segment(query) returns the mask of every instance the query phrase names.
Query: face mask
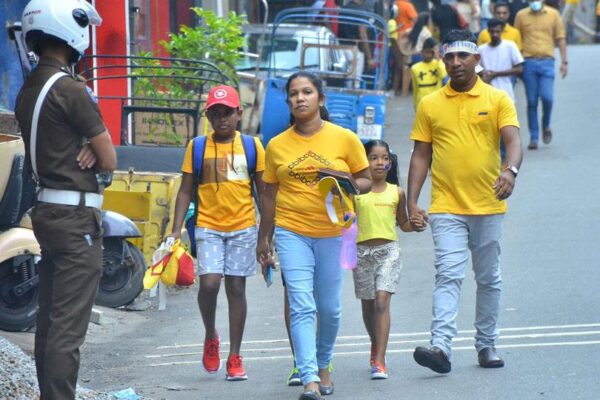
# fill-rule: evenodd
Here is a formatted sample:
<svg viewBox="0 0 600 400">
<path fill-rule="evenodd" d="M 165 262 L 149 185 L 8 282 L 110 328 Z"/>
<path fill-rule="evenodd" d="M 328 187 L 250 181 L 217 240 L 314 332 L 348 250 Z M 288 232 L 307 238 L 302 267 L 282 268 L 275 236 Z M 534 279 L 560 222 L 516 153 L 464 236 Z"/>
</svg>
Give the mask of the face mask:
<svg viewBox="0 0 600 400">
<path fill-rule="evenodd" d="M 543 5 L 542 1 L 533 1 L 529 3 L 530 8 L 535 12 L 537 12 L 541 10 Z"/>
</svg>

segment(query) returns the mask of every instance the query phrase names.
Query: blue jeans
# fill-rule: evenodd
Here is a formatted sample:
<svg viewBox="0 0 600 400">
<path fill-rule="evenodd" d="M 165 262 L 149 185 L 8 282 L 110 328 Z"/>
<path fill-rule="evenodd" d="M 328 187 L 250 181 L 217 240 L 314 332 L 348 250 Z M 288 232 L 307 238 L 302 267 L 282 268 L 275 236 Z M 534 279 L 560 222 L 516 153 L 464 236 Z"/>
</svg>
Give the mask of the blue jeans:
<svg viewBox="0 0 600 400">
<path fill-rule="evenodd" d="M 500 264 L 499 266 L 501 227 L 504 214 L 471 216 L 448 214 L 430 214 L 430 220 L 434 243 L 436 276 L 433 298 L 433 317 L 431 329 L 432 337 L 431 344 L 443 350 L 450 359 L 452 339 L 457 335 L 456 321 L 462 284 L 469 259 L 470 250 L 475 278 L 477 285 L 475 326 L 476 330 L 475 345 L 478 352 L 485 347 L 494 347 L 498 334 L 497 327 L 501 290 Z"/>
<path fill-rule="evenodd" d="M 540 132 L 537 111 L 540 97 L 542 102 L 542 124 L 544 129 L 549 128 L 553 103 L 553 84 L 555 76 L 555 70 L 554 59 L 550 58 L 535 59 L 531 58 L 526 58 L 524 62 L 523 72 L 522 76 L 526 90 L 528 119 L 528 126 L 530 134 L 530 139 L 533 143 L 538 141 Z"/>
<path fill-rule="evenodd" d="M 275 241 L 282 271 L 285 279 L 290 307 L 291 333 L 294 348 L 296 365 L 300 373 L 304 386 L 310 382 L 320 382 L 317 369 L 326 369 L 331 360 L 341 318 L 341 295 L 344 275 L 339 262 L 341 243 L 341 236 L 324 238 L 312 238 L 300 235 L 276 226 L 275 233 Z M 315 336 L 315 319 L 317 315 L 317 331 Z"/>
</svg>

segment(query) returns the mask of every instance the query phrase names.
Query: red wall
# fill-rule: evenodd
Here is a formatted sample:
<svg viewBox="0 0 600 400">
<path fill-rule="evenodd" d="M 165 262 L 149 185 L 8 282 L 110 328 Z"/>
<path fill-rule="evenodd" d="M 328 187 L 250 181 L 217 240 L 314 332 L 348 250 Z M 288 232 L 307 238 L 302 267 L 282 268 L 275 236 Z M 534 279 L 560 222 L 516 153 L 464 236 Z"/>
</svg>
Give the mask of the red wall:
<svg viewBox="0 0 600 400">
<path fill-rule="evenodd" d="M 167 0 L 151 0 L 151 13 L 152 35 L 153 49 L 158 56 L 166 57 L 168 55 L 162 48 L 159 43 L 160 41 L 169 39 L 170 27 L 170 12 L 169 8 L 170 2 Z"/>
<path fill-rule="evenodd" d="M 103 54 L 126 55 L 128 46 L 127 39 L 127 23 L 128 13 L 126 7 L 127 0 L 113 0 L 105 1 L 96 1 L 96 7 L 103 20 L 102 25 L 96 28 L 96 54 Z M 116 100 L 99 99 L 99 107 L 114 144 L 120 144 L 121 101 Z M 128 96 L 127 80 L 111 80 L 104 81 L 100 80 L 97 83 L 97 96 Z M 98 77 L 107 74 L 123 73 L 124 69 L 111 69 L 98 71 Z M 97 60 L 97 66 L 111 64 L 116 64 L 114 59 Z"/>
</svg>

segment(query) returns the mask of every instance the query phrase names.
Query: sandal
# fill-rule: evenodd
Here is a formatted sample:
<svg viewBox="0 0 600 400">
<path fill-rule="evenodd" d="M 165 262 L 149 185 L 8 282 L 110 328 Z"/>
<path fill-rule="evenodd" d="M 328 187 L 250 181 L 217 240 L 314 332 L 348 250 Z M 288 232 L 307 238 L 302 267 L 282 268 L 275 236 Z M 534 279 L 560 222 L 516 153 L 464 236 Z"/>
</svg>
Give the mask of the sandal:
<svg viewBox="0 0 600 400">
<path fill-rule="evenodd" d="M 303 393 L 302 394 L 299 398 L 299 400 L 322 400 L 322 398 L 319 392 L 318 391 L 310 390 L 312 391 L 307 391 Z"/>
<path fill-rule="evenodd" d="M 319 390 L 321 395 L 324 396 L 332 395 L 334 392 L 334 386 L 332 381 L 330 385 L 325 385 L 319 384 Z"/>
</svg>

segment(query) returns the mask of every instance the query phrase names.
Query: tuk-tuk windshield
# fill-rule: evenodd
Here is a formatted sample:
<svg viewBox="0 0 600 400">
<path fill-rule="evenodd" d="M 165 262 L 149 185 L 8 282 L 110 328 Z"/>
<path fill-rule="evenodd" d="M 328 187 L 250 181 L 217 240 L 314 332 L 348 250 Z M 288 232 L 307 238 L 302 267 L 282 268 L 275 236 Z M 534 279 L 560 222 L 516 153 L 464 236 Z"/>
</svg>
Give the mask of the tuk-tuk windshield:
<svg viewBox="0 0 600 400">
<path fill-rule="evenodd" d="M 306 47 L 303 54 L 303 46 L 308 45 L 330 45 L 336 42 L 335 36 L 329 31 L 321 27 L 312 30 L 307 29 L 291 33 L 288 29 L 276 30 L 274 37 L 272 31 L 266 33 L 254 32 L 246 34 L 246 45 L 243 56 L 236 69 L 240 71 L 249 71 L 255 69 L 258 63 L 259 69 L 292 70 L 300 68 L 304 55 L 304 63 L 303 68 L 318 70 L 331 70 L 334 63 L 344 59 L 342 52 L 338 51 L 322 51 L 317 47 Z M 257 57 L 261 53 L 260 61 Z"/>
</svg>

